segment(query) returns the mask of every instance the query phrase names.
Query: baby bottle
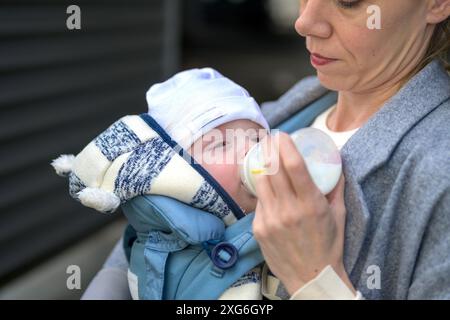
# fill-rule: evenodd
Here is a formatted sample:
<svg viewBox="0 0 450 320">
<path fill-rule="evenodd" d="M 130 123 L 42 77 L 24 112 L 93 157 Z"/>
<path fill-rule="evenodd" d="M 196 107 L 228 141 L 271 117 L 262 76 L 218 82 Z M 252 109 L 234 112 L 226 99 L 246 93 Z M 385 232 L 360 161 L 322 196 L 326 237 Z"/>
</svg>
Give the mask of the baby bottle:
<svg viewBox="0 0 450 320">
<path fill-rule="evenodd" d="M 331 192 L 337 184 L 341 175 L 342 169 L 342 164 L 339 151 L 333 140 L 324 132 L 318 129 L 312 128 L 305 128 L 297 131 L 291 136 L 306 165 L 308 171 L 313 181 L 320 191 L 325 195 Z M 256 196 L 255 181 L 255 176 L 259 174 L 271 174 L 265 166 L 262 141 L 252 147 L 246 155 L 240 168 L 240 174 L 242 183 L 252 194 Z"/>
</svg>

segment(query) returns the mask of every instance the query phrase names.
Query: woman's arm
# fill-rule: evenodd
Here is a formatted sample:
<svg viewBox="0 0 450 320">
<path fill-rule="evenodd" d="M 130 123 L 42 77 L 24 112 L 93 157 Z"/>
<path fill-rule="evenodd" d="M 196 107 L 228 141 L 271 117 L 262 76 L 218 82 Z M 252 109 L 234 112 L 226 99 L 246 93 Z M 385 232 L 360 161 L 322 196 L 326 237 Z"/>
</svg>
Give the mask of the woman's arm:
<svg viewBox="0 0 450 320">
<path fill-rule="evenodd" d="M 83 300 L 130 300 L 131 297 L 128 285 L 127 273 L 128 269 L 128 264 L 123 247 L 123 237 L 117 243 L 101 269 L 92 280 L 81 298 Z"/>
<path fill-rule="evenodd" d="M 278 136 L 278 144 L 280 162 L 278 172 L 273 175 L 259 175 L 256 180 L 256 187 L 258 195 L 258 202 L 253 227 L 254 234 L 270 269 L 281 281 L 291 295 L 320 274 L 327 266 L 331 266 L 334 271 L 356 297 L 356 291 L 350 281 L 343 264 L 343 255 L 345 220 L 346 213 L 343 196 L 344 192 L 344 178 L 342 177 L 337 187 L 326 197 L 321 194 L 308 174 L 305 165 L 292 140 L 287 134 L 282 133 Z M 277 139 L 272 138 L 270 143 L 277 144 Z"/>
</svg>

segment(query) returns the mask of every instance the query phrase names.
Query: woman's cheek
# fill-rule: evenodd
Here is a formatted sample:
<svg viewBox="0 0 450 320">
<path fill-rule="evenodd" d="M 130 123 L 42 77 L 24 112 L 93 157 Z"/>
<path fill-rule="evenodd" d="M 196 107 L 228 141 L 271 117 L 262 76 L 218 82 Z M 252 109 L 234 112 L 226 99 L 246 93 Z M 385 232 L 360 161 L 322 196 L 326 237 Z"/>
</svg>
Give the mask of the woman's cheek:
<svg viewBox="0 0 450 320">
<path fill-rule="evenodd" d="M 342 81 L 336 86 L 342 90 L 349 90 L 368 89 L 369 83 L 383 83 L 383 75 L 389 67 L 393 55 L 392 51 L 396 51 L 395 46 L 388 42 L 389 37 L 385 33 L 393 31 L 370 29 L 365 26 L 352 26 L 346 30 L 340 35 L 346 52 L 345 62 L 342 66 Z"/>
</svg>

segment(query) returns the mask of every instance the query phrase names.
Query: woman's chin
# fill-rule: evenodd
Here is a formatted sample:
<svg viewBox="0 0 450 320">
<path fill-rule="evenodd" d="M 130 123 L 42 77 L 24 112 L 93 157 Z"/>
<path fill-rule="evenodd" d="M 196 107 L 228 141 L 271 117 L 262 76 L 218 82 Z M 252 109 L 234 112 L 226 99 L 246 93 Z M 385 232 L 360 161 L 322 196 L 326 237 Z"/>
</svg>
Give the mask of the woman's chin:
<svg viewBox="0 0 450 320">
<path fill-rule="evenodd" d="M 345 84 L 349 81 L 345 77 L 336 75 L 329 74 L 325 74 L 319 71 L 318 70 L 317 75 L 317 76 L 321 84 L 326 88 L 333 91 L 347 91 L 349 87 Z"/>
</svg>

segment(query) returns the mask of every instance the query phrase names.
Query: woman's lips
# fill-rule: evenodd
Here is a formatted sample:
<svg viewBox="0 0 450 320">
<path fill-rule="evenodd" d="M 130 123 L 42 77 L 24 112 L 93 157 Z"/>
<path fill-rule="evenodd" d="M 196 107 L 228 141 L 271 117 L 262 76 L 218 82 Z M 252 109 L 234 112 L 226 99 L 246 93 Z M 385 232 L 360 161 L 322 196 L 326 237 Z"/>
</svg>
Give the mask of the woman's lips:
<svg viewBox="0 0 450 320">
<path fill-rule="evenodd" d="M 328 58 L 320 55 L 316 53 L 312 53 L 311 56 L 311 63 L 315 66 L 323 66 L 333 62 L 337 60 L 337 59 Z"/>
</svg>

